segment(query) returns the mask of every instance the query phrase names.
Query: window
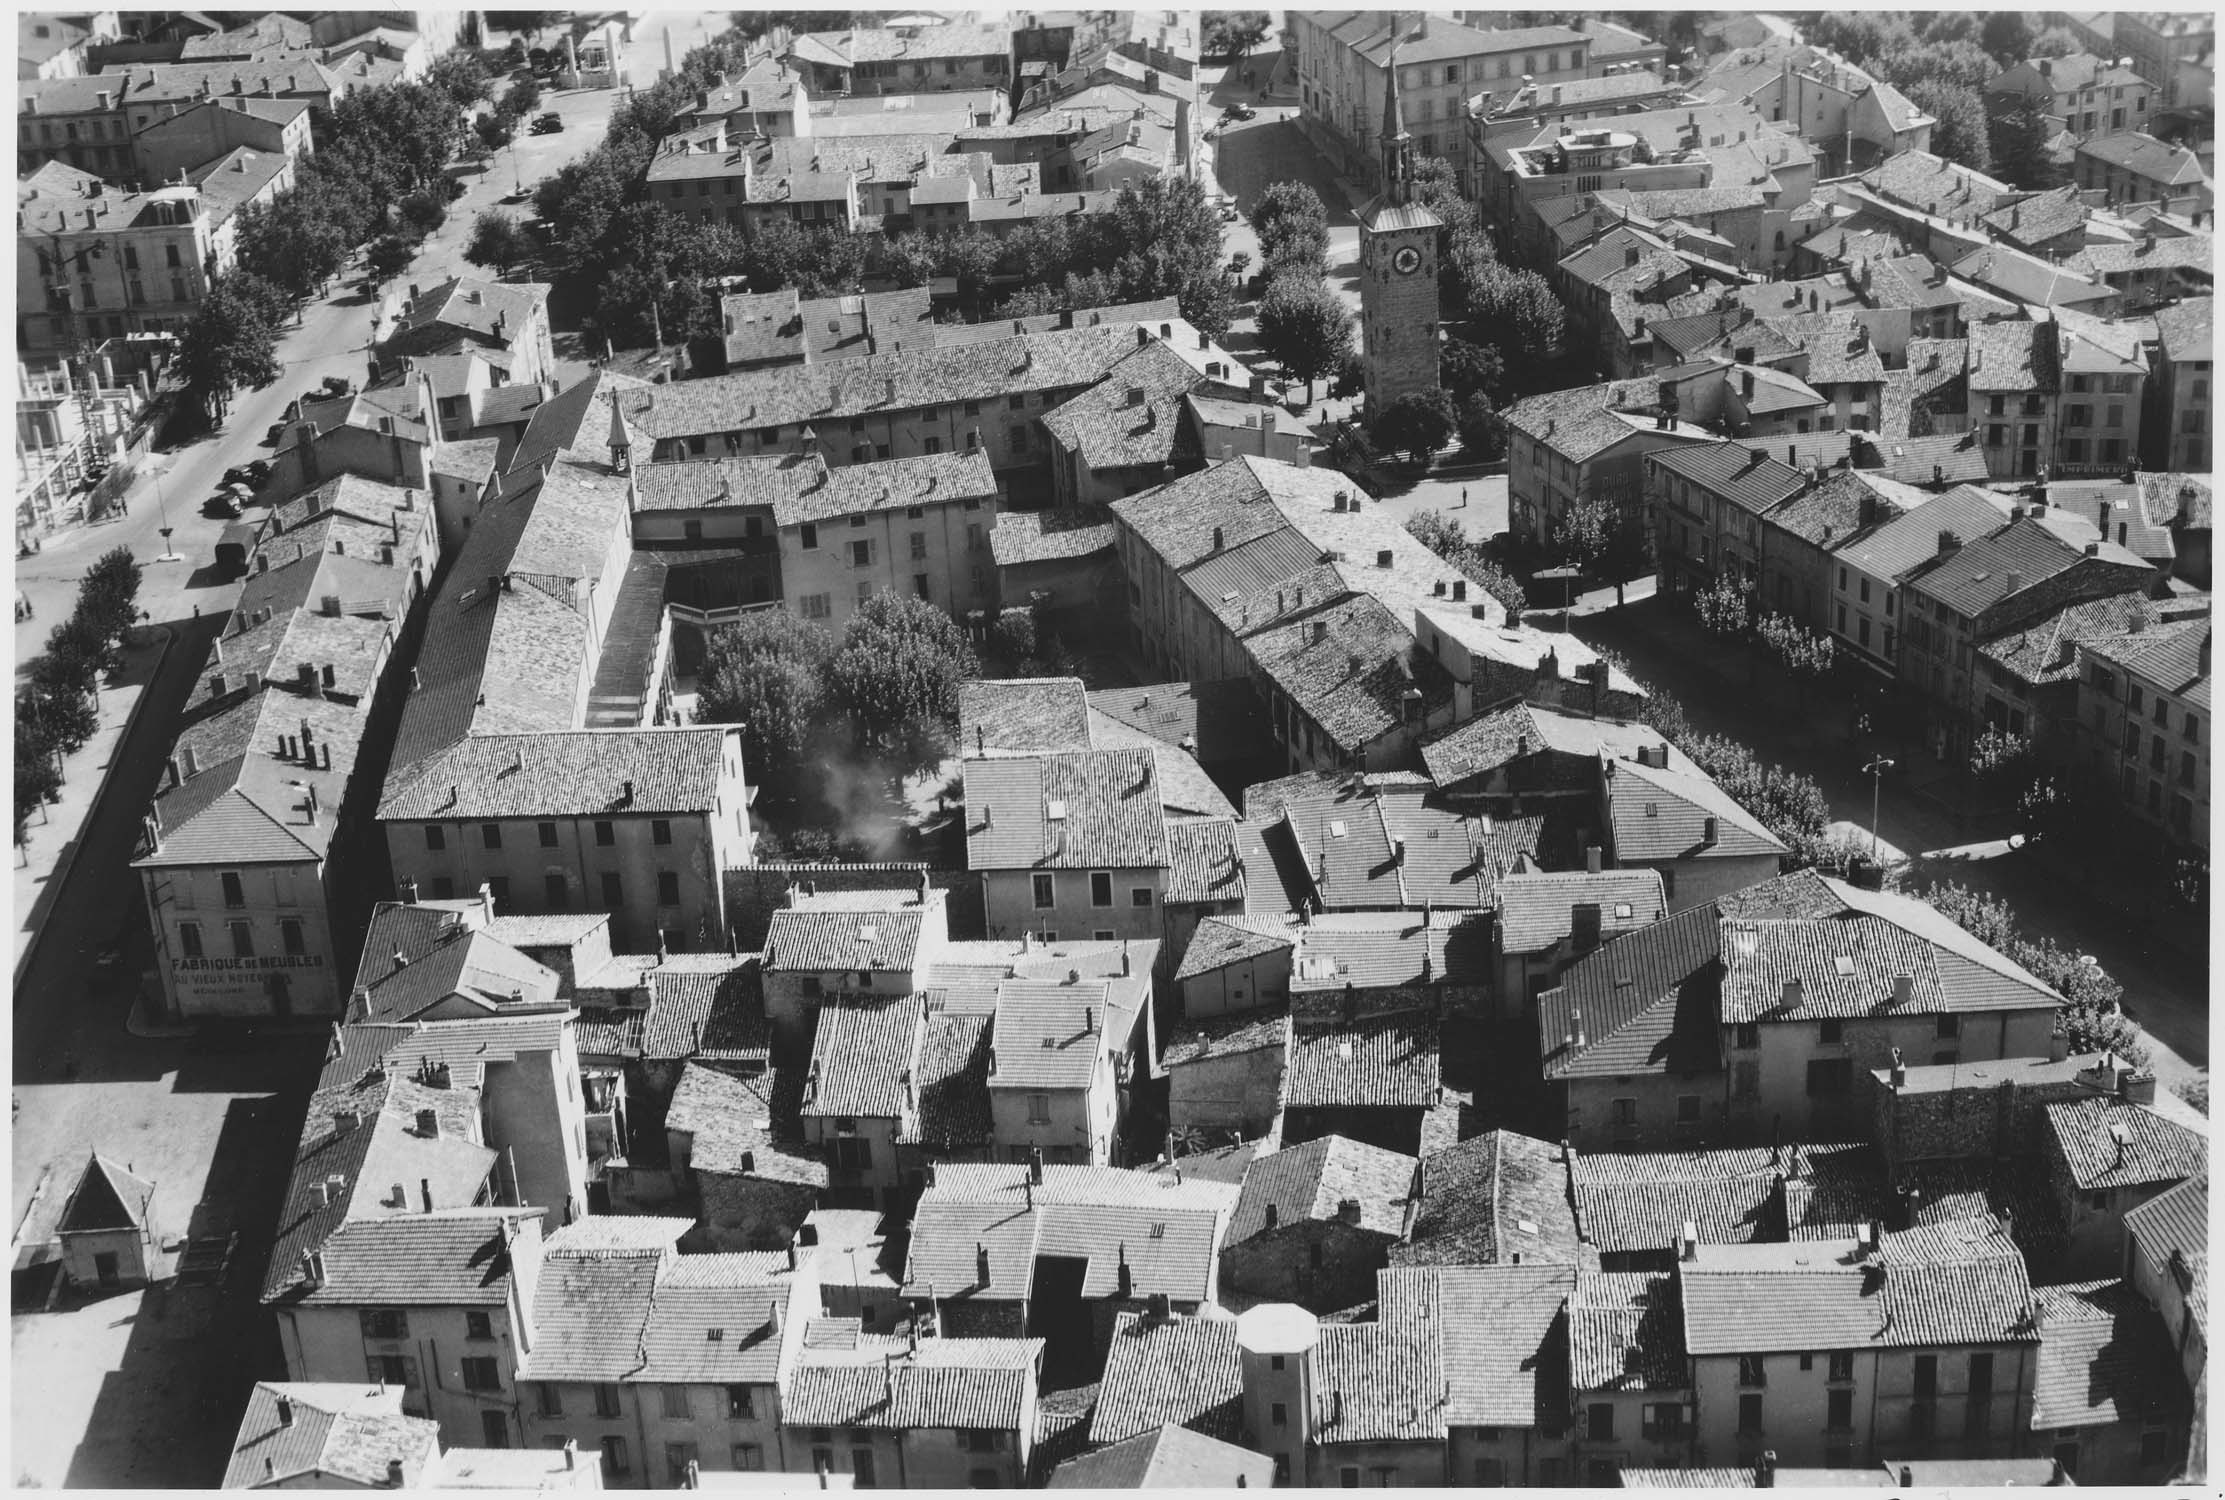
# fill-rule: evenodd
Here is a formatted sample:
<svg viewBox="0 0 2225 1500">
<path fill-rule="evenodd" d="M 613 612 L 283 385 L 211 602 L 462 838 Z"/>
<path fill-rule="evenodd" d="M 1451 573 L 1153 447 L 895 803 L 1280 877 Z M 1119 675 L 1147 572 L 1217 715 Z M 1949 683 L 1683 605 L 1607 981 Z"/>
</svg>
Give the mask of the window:
<svg viewBox="0 0 2225 1500">
<path fill-rule="evenodd" d="M 651 821 L 652 843 L 660 847 L 672 844 L 672 831 L 670 819 L 655 819 Z"/>
<path fill-rule="evenodd" d="M 1738 1384 L 1743 1387 L 1761 1387 L 1766 1385 L 1766 1372 L 1764 1356 L 1759 1355 L 1740 1355 L 1738 1359 Z"/>
<path fill-rule="evenodd" d="M 557 846 L 558 841 L 556 824 L 552 821 L 542 821 L 537 824 L 537 835 L 539 846 L 545 848 L 552 848 Z"/>
<path fill-rule="evenodd" d="M 1286 1403 L 1274 1402 L 1271 1406 L 1270 1420 L 1272 1425 L 1279 1428 L 1287 1425 L 1288 1415 Z"/>
<path fill-rule="evenodd" d="M 1682 1408 L 1678 1402 L 1648 1403 L 1641 1409 L 1641 1438 L 1654 1441 L 1673 1440 L 1682 1432 Z"/>
<path fill-rule="evenodd" d="M 799 526 L 799 547 L 803 550 L 816 550 L 818 543 L 818 536 L 816 524 L 805 523 Z"/>
<path fill-rule="evenodd" d="M 1842 1097 L 1851 1090 L 1851 1060 L 1844 1058 L 1811 1060 L 1807 1065 L 1807 1092 L 1810 1097 Z"/>
<path fill-rule="evenodd" d="M 806 619 L 821 620 L 831 618 L 831 594 L 822 592 L 802 596 L 799 602 L 801 615 Z"/>
<path fill-rule="evenodd" d="M 1360 1487 L 1361 1479 L 1361 1470 L 1355 1466 L 1345 1466 L 1340 1469 L 1340 1486 L 1348 1488 Z"/>
<path fill-rule="evenodd" d="M 283 952 L 289 956 L 305 956 L 306 950 L 303 926 L 299 919 L 281 919 L 280 926 Z"/>
<path fill-rule="evenodd" d="M 870 566 L 872 562 L 872 539 L 859 539 L 851 542 L 849 547 L 852 566 L 861 568 Z"/>
<path fill-rule="evenodd" d="M 1592 1403 L 1587 1414 L 1587 1437 L 1589 1441 L 1600 1442 L 1614 1441 L 1615 1436 L 1615 1406 L 1611 1403 Z"/>
<path fill-rule="evenodd" d="M 830 1165 L 835 1171 L 858 1172 L 871 1169 L 871 1142 L 870 1138 L 840 1137 L 830 1141 Z"/>
<path fill-rule="evenodd" d="M 1045 1125 L 1050 1123 L 1049 1097 L 1047 1093 L 1036 1092 L 1028 1094 L 1028 1123 L 1032 1125 Z"/>
<path fill-rule="evenodd" d="M 252 925 L 244 920 L 236 920 L 228 923 L 234 957 L 250 958 L 255 956 L 255 950 Z"/>
<path fill-rule="evenodd" d="M 384 1340 L 399 1340 L 408 1338 L 407 1312 L 396 1309 L 365 1309 L 358 1314 L 363 1338 Z"/>
<path fill-rule="evenodd" d="M 1618 1130 L 1634 1130 L 1637 1123 L 1637 1102 L 1634 1097 L 1614 1098 L 1611 1102 L 1613 1126 Z"/>
<path fill-rule="evenodd" d="M 509 1433 L 507 1415 L 499 1410 L 482 1410 L 481 1415 L 483 1446 L 497 1449 L 509 1447 Z"/>
<path fill-rule="evenodd" d="M 731 1457 L 733 1469 L 740 1472 L 756 1472 L 764 1470 L 762 1445 L 751 1443 L 737 1443 L 732 1446 Z"/>
<path fill-rule="evenodd" d="M 487 1356 L 467 1356 L 462 1359 L 462 1374 L 466 1390 L 482 1392 L 499 1391 L 501 1387 L 498 1362 L 495 1358 Z"/>
<path fill-rule="evenodd" d="M 1751 1050 L 1758 1049 L 1758 1023 L 1748 1022 L 1736 1024 L 1733 1045 L 1737 1050 Z"/>
<path fill-rule="evenodd" d="M 612 847 L 615 842 L 615 832 L 614 823 L 609 820 L 596 820 L 593 825 L 594 844 L 599 847 Z"/>
<path fill-rule="evenodd" d="M 229 908 L 240 908 L 246 906 L 242 877 L 237 872 L 224 872 L 220 877 L 223 894 L 223 904 Z"/>
<path fill-rule="evenodd" d="M 1920 1399 L 1929 1399 L 1937 1395 L 1938 1359 L 1936 1355 L 1915 1355 L 1913 1369 L 1914 1394 Z"/>
<path fill-rule="evenodd" d="M 856 1447 L 852 1451 L 854 1483 L 858 1487 L 874 1487 L 876 1480 L 874 1453 L 870 1448 Z"/>
<path fill-rule="evenodd" d="M 1090 898 L 1092 907 L 1110 907 L 1113 903 L 1113 891 L 1112 876 L 1107 872 L 1092 872 L 1090 876 Z"/>
<path fill-rule="evenodd" d="M 692 1416 L 688 1386 L 677 1384 L 666 1384 L 661 1387 L 662 1414 L 668 1419 L 687 1420 Z"/>
<path fill-rule="evenodd" d="M 1851 1382 L 1853 1378 L 1853 1352 L 1849 1350 L 1830 1351 L 1827 1378 L 1833 1382 Z"/>
<path fill-rule="evenodd" d="M 615 911 L 623 905 L 622 882 L 620 874 L 613 872 L 602 872 L 600 876 L 601 896 L 604 910 Z"/>
<path fill-rule="evenodd" d="M 670 871 L 659 871 L 657 878 L 658 903 L 663 906 L 677 906 L 681 898 L 678 873 Z"/>
<path fill-rule="evenodd" d="M 1823 1045 L 1840 1045 L 1843 1041 L 1843 1021 L 1838 1019 L 1826 1019 L 1820 1022 L 1820 1039 Z"/>
<path fill-rule="evenodd" d="M 2169 1463 L 2171 1456 L 2170 1434 L 2167 1429 L 2147 1429 L 2142 1432 L 2139 1464 L 2143 1468 L 2152 1468 Z"/>
<path fill-rule="evenodd" d="M 439 824 L 427 824 L 424 830 L 425 848 L 434 851 L 445 850 L 445 831 Z"/>
<path fill-rule="evenodd" d="M 1740 1394 L 1738 1409 L 1738 1431 L 1743 1434 L 1758 1435 L 1763 1431 L 1763 1397 L 1756 1393 Z"/>
<path fill-rule="evenodd" d="M 755 1415 L 752 1388 L 747 1385 L 727 1385 L 726 1390 L 726 1400 L 727 1414 L 730 1419 L 741 1420 L 754 1419 Z"/>
<path fill-rule="evenodd" d="M 812 1448 L 812 1461 L 814 1471 L 820 1473 L 832 1472 L 833 1466 L 833 1455 L 831 1447 L 820 1446 Z"/>
<path fill-rule="evenodd" d="M 388 1354 L 376 1354 L 367 1357 L 367 1368 L 370 1378 L 374 1381 L 407 1389 L 415 1387 L 415 1361 L 407 1356 Z"/>
<path fill-rule="evenodd" d="M 1050 909 L 1055 905 L 1054 886 L 1054 876 L 1049 872 L 1036 872 L 1032 877 L 1032 894 L 1034 907 L 1039 910 Z"/>
<path fill-rule="evenodd" d="M 612 1419 L 617 1418 L 621 1413 L 619 1388 L 616 1384 L 603 1383 L 595 1386 L 595 1413 L 599 1418 Z"/>
<path fill-rule="evenodd" d="M 197 959 L 205 956 L 199 922 L 184 922 L 179 925 L 180 950 L 183 957 Z"/>
<path fill-rule="evenodd" d="M 1960 1016 L 1955 1014 L 1942 1014 L 1936 1018 L 1935 1035 L 1943 1039 L 1960 1037 Z"/>
<path fill-rule="evenodd" d="M 1679 1095 L 1676 1102 L 1676 1119 L 1681 1124 L 1695 1124 L 1701 1119 L 1701 1097 L 1696 1095 Z"/>
<path fill-rule="evenodd" d="M 568 900 L 568 889 L 565 877 L 561 874 L 554 873 L 544 876 L 544 904 L 550 911 L 559 912 L 565 910 Z"/>
<path fill-rule="evenodd" d="M 536 1410 L 538 1416 L 546 1418 L 562 1417 L 563 1413 L 561 1389 L 555 1382 L 542 1381 L 536 1383 Z"/>
</svg>

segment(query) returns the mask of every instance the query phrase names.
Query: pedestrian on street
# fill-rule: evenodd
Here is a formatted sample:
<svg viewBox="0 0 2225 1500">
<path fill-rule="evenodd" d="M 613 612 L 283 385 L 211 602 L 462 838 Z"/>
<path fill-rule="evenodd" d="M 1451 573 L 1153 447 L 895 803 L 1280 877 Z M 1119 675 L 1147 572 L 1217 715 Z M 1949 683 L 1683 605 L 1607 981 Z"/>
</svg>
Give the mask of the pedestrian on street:
<svg viewBox="0 0 2225 1500">
<path fill-rule="evenodd" d="M 1461 508 L 1467 508 L 1469 503 L 1469 495 L 1467 486 L 1463 486 L 1462 493 Z"/>
</svg>

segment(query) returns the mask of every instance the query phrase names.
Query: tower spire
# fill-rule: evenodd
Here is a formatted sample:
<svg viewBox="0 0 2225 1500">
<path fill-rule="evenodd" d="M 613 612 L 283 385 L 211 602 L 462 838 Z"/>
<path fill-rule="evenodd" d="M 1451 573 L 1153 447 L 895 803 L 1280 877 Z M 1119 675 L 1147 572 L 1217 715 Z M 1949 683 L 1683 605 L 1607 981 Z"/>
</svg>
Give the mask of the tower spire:
<svg viewBox="0 0 2225 1500">
<path fill-rule="evenodd" d="M 1386 195 L 1390 203 L 1402 207 L 1408 202 L 1411 174 L 1411 138 L 1404 123 L 1400 91 L 1397 48 L 1400 37 L 1400 14 L 1392 11 L 1390 48 L 1386 60 L 1386 83 L 1382 133 L 1383 166 Z"/>
</svg>

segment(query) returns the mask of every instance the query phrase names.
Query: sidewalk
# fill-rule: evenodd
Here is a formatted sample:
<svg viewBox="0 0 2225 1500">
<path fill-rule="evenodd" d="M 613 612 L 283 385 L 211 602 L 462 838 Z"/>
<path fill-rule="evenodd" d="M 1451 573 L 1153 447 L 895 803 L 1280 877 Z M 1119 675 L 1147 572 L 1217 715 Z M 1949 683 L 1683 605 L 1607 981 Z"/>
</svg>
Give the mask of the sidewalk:
<svg viewBox="0 0 2225 1500">
<path fill-rule="evenodd" d="M 176 636 L 170 628 L 156 625 L 148 633 L 155 639 L 127 649 L 123 684 L 98 691 L 100 726 L 94 737 L 64 761 L 65 780 L 58 799 L 26 828 L 21 863 L 14 871 L 15 925 L 14 981 L 19 988 L 52 904 L 73 866 L 84 829 L 105 792 L 110 769 L 137 716 L 146 689 L 160 673 Z"/>
</svg>

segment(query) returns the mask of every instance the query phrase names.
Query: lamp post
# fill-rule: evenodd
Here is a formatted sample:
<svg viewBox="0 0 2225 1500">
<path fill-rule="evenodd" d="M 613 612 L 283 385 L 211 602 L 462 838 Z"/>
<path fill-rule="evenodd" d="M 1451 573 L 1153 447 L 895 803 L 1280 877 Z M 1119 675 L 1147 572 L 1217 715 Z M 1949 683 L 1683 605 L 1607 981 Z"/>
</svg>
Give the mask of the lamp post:
<svg viewBox="0 0 2225 1500">
<path fill-rule="evenodd" d="M 1878 861 L 1879 845 L 1879 812 L 1882 772 L 1895 766 L 1894 760 L 1881 756 L 1876 756 L 1862 769 L 1873 776 L 1872 862 Z"/>
<path fill-rule="evenodd" d="M 158 533 L 162 538 L 164 551 L 153 560 L 162 563 L 182 563 L 184 558 L 173 549 L 171 542 L 174 529 L 167 521 L 166 498 L 163 485 L 163 466 L 158 459 L 150 463 L 157 495 L 159 524 Z"/>
</svg>

